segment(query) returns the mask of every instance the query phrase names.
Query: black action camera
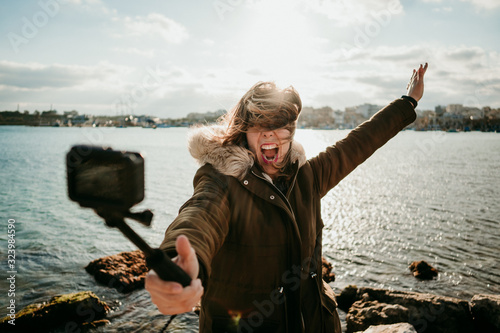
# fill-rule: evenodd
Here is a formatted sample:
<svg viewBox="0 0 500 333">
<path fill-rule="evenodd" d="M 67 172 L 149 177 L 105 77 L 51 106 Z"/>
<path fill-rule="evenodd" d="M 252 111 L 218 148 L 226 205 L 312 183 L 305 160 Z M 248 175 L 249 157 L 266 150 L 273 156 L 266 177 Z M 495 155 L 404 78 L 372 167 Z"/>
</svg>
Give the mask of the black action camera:
<svg viewBox="0 0 500 333">
<path fill-rule="evenodd" d="M 73 147 L 67 155 L 67 168 L 68 192 L 70 199 L 79 203 L 82 207 L 99 208 L 104 206 L 127 211 L 133 206 L 144 199 L 144 160 L 140 153 L 115 151 L 109 148 L 105 149 L 100 147 L 78 145 Z"/>
<path fill-rule="evenodd" d="M 115 151 L 110 148 L 104 148 L 92 146 L 78 145 L 71 148 L 67 155 L 66 160 L 68 188 L 68 194 L 71 200 L 76 201 L 80 206 L 94 209 L 96 213 L 104 219 L 107 226 L 117 228 L 130 240 L 144 252 L 147 266 L 155 271 L 162 280 L 169 281 L 175 281 L 185 286 L 190 284 L 191 278 L 161 250 L 152 248 L 123 221 L 126 217 L 140 222 L 149 227 L 154 214 L 148 210 L 138 213 L 130 213 L 130 208 L 144 199 L 144 160 L 140 153 Z"/>
</svg>

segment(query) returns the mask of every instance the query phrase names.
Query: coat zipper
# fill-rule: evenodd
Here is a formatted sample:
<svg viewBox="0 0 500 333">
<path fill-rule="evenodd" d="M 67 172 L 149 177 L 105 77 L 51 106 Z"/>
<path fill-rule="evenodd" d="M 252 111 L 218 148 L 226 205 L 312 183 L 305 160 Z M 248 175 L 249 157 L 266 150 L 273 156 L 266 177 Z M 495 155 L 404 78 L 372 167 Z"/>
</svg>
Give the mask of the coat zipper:
<svg viewBox="0 0 500 333">
<path fill-rule="evenodd" d="M 283 293 L 285 309 L 285 328 L 287 333 L 289 332 L 288 315 L 288 309 L 287 302 L 286 293 L 283 287 L 280 288 L 283 288 Z"/>
<path fill-rule="evenodd" d="M 263 180 L 274 188 L 276 192 L 280 195 L 286 204 L 289 210 L 292 215 L 294 222 L 295 220 L 295 216 L 290 203 L 285 195 L 271 182 L 270 182 L 265 178 L 257 174 L 252 170 L 252 174 L 258 178 Z M 288 311 L 286 292 L 282 286 L 283 290 L 283 294 L 285 307 L 285 324 L 286 332 L 289 332 Z M 296 173 L 288 191 L 287 192 L 287 196 L 291 193 L 296 181 L 297 173 Z M 302 311 L 300 311 L 302 328 L 300 332 L 305 332 L 305 324 Z"/>
<path fill-rule="evenodd" d="M 252 170 L 252 174 L 258 178 L 263 180 L 267 183 L 272 186 L 275 191 L 276 192 L 277 192 L 279 196 L 281 196 L 287 206 L 287 207 L 291 213 L 295 221 L 295 216 L 290 203 L 289 202 L 287 198 L 274 184 L 270 182 L 265 178 L 264 177 L 259 175 Z M 289 189 L 287 194 L 291 193 L 291 191 L 293 188 L 295 184 L 296 178 L 296 174 L 294 178 L 294 179 Z"/>
</svg>

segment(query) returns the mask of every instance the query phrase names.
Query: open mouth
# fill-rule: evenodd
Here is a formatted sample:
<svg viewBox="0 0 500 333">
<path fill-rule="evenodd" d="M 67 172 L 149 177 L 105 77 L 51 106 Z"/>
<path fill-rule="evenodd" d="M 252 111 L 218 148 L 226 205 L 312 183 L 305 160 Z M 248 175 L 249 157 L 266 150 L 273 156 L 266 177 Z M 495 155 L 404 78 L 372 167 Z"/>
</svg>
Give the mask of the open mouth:
<svg viewBox="0 0 500 333">
<path fill-rule="evenodd" d="M 269 164 L 277 162 L 279 157 L 278 153 L 279 149 L 277 144 L 263 144 L 261 147 L 261 152 L 263 160 L 265 163 Z"/>
</svg>

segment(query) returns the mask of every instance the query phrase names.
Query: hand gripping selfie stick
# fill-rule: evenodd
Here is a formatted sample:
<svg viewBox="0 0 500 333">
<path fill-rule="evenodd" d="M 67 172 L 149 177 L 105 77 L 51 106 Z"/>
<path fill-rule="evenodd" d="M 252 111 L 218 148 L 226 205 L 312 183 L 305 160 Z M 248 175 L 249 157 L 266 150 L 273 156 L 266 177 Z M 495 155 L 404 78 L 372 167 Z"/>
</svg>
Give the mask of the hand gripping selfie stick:
<svg viewBox="0 0 500 333">
<path fill-rule="evenodd" d="M 103 209 L 96 209 L 97 214 L 105 219 L 105 222 L 108 227 L 113 227 L 117 228 L 133 243 L 144 253 L 147 267 L 155 271 L 162 280 L 167 281 L 174 281 L 179 283 L 184 287 L 189 286 L 191 282 L 191 278 L 179 266 L 172 262 L 170 258 L 161 250 L 157 248 L 151 248 L 124 220 L 125 217 L 135 220 L 146 226 L 150 227 L 153 216 L 153 214 L 149 209 L 139 213 L 125 212 L 125 214 L 111 211 L 112 212 L 107 212 Z"/>
<path fill-rule="evenodd" d="M 125 223 L 124 218 L 129 218 L 137 221 L 149 227 L 154 214 L 148 210 L 138 213 L 131 213 L 130 208 L 144 199 L 144 160 L 140 153 L 116 151 L 108 148 L 80 145 L 71 147 L 66 159 L 68 188 L 68 194 L 71 200 L 78 202 L 82 207 L 93 208 L 105 221 L 107 226 L 117 228 L 144 253 L 147 266 L 155 271 L 162 280 L 179 282 L 183 287 L 190 285 L 191 278 L 161 250 L 157 248 L 153 249 L 133 230 Z"/>
</svg>

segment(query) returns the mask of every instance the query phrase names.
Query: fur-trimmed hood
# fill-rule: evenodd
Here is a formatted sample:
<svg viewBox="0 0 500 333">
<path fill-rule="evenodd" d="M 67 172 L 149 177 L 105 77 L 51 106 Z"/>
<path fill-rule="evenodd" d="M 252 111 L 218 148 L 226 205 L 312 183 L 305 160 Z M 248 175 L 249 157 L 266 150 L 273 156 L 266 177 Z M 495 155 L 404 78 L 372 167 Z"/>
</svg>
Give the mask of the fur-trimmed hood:
<svg viewBox="0 0 500 333">
<path fill-rule="evenodd" d="M 225 127 L 218 125 L 203 126 L 190 129 L 188 137 L 188 148 L 190 153 L 197 161 L 201 165 L 209 163 L 217 170 L 225 175 L 232 176 L 240 180 L 242 180 L 254 163 L 254 159 L 252 153 L 247 149 L 243 147 L 235 145 L 222 145 L 219 138 L 225 133 Z M 291 162 L 299 162 L 299 168 L 306 163 L 306 156 L 302 145 L 293 140 L 291 147 Z"/>
</svg>

